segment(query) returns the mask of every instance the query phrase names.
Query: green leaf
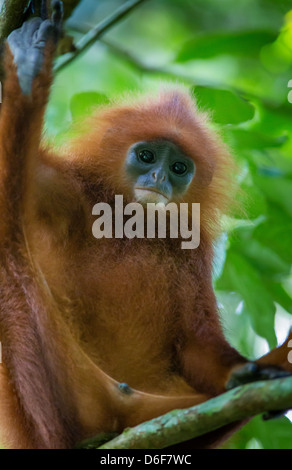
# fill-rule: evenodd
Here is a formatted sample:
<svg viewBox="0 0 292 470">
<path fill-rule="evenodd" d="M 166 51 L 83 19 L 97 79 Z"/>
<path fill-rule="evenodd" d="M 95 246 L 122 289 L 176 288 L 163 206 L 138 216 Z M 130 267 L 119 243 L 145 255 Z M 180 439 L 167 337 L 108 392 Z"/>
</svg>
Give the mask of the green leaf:
<svg viewBox="0 0 292 470">
<path fill-rule="evenodd" d="M 243 300 L 239 293 L 215 290 L 215 291 L 222 324 L 225 336 L 229 343 L 239 351 L 243 356 L 253 359 L 255 354 L 254 345 L 254 339 L 256 335 L 250 326 L 249 316 L 241 314 L 243 306 Z M 236 331 L 241 333 L 236 336 L 234 333 Z"/>
<path fill-rule="evenodd" d="M 291 202 L 292 192 L 292 178 L 284 177 L 276 173 L 275 175 L 263 171 L 261 175 L 260 173 L 254 175 L 254 180 L 256 184 L 261 190 L 265 195 L 268 200 L 278 205 L 283 207 L 286 212 L 292 217 L 292 206 Z"/>
<path fill-rule="evenodd" d="M 237 200 L 242 213 L 240 213 L 241 218 L 255 219 L 261 215 L 265 214 L 267 210 L 267 205 L 266 200 L 261 191 L 254 184 L 250 184 L 246 182 L 243 182 L 240 187 L 240 190 L 237 195 Z"/>
<path fill-rule="evenodd" d="M 259 132 L 251 130 L 238 128 L 232 128 L 230 129 L 226 128 L 225 133 L 228 137 L 228 139 L 233 148 L 235 147 L 240 150 L 245 149 L 256 149 L 261 150 L 265 148 L 277 148 L 282 146 L 288 139 L 286 135 L 275 137 Z"/>
<path fill-rule="evenodd" d="M 279 134 L 283 134 L 283 130 L 291 135 L 292 125 L 292 116 L 291 109 L 292 105 L 286 99 L 284 103 L 275 103 L 271 104 L 266 102 L 258 103 L 258 108 L 259 118 L 255 128 L 264 133 L 268 133 L 269 135 L 277 137 Z M 284 85 L 287 91 L 287 97 L 289 92 L 288 84 L 288 80 Z"/>
<path fill-rule="evenodd" d="M 292 423 L 284 416 L 276 420 L 263 421 L 262 416 L 258 416 L 254 418 L 232 437 L 231 441 L 235 444 L 236 448 L 245 448 L 251 439 L 252 438 L 257 440 L 261 444 L 264 449 L 292 449 L 291 433 L 292 431 Z"/>
<path fill-rule="evenodd" d="M 252 119 L 254 115 L 255 109 L 251 104 L 236 93 L 229 90 L 220 89 L 207 87 L 197 86 L 194 91 L 199 107 L 200 107 L 211 112 L 212 118 L 215 122 L 222 124 L 238 124 Z"/>
<path fill-rule="evenodd" d="M 270 281 L 265 281 L 265 283 L 268 289 L 272 295 L 275 301 L 280 305 L 288 312 L 292 314 L 292 299 L 291 297 L 283 287 L 281 283 L 274 282 Z"/>
<path fill-rule="evenodd" d="M 287 263 L 292 263 L 292 245 L 291 241 L 292 225 L 292 220 L 290 220 L 287 217 L 282 220 L 278 219 L 270 219 L 256 227 L 254 234 L 254 238 L 260 242 L 263 245 L 269 248 L 282 258 L 283 261 Z"/>
<path fill-rule="evenodd" d="M 234 250 L 229 249 L 226 261 L 222 276 L 217 282 L 216 288 L 220 290 L 228 290 L 236 292 L 240 294 L 244 301 L 245 310 L 250 316 L 253 327 L 256 333 L 268 340 L 270 347 L 275 347 L 277 343 L 274 331 L 274 317 L 276 308 L 272 298 L 268 290 L 262 281 L 258 273 L 246 259 Z"/>
<path fill-rule="evenodd" d="M 255 227 L 242 227 L 233 234 L 232 247 L 242 254 L 260 273 L 264 278 L 277 278 L 278 280 L 289 275 L 291 267 L 290 263 L 284 260 L 273 250 L 271 246 L 266 246 L 261 243 L 261 240 L 254 237 Z"/>
<path fill-rule="evenodd" d="M 94 92 L 89 91 L 87 92 L 83 92 L 75 94 L 71 99 L 70 104 L 70 109 L 73 121 L 79 119 L 89 115 L 92 110 L 97 107 L 108 103 L 109 101 L 108 97 L 104 93 Z"/>
<path fill-rule="evenodd" d="M 262 47 L 267 44 L 273 42 L 277 36 L 274 32 L 266 31 L 236 31 L 227 33 L 223 32 L 210 34 L 206 34 L 196 37 L 185 43 L 179 52 L 176 59 L 179 62 L 184 62 L 195 59 L 207 59 L 217 55 L 223 54 L 241 56 L 253 57 L 257 58 Z"/>
</svg>

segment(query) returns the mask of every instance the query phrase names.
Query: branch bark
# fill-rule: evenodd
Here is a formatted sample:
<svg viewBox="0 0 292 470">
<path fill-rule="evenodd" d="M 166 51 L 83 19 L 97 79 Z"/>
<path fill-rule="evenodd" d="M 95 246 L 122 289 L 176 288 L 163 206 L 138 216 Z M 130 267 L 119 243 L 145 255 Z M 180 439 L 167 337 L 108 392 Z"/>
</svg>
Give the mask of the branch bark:
<svg viewBox="0 0 292 470">
<path fill-rule="evenodd" d="M 10 33 L 12 31 L 20 26 L 21 26 L 22 21 L 25 10 L 29 4 L 29 0 L 5 0 L 2 6 L 0 13 L 0 43 L 1 45 Z"/>
<path fill-rule="evenodd" d="M 75 51 L 67 54 L 59 58 L 54 68 L 54 72 L 58 72 L 74 60 L 83 53 L 104 34 L 113 26 L 123 18 L 135 8 L 146 1 L 144 0 L 129 0 L 119 8 L 111 15 L 96 26 L 83 36 L 81 40 L 76 44 Z"/>
<path fill-rule="evenodd" d="M 70 17 L 73 12 L 73 11 L 80 2 L 82 0 L 61 0 L 63 1 L 64 11 L 64 19 L 66 19 Z"/>
<path fill-rule="evenodd" d="M 284 410 L 292 408 L 292 377 L 273 380 L 254 382 L 231 390 L 204 403 L 184 410 L 174 410 L 162 416 L 129 429 L 105 444 L 101 445 L 98 449 L 159 449 L 171 446 L 200 436 L 229 424 L 247 419 L 264 412 L 271 411 Z M 85 447 L 93 447 L 98 438 L 87 441 Z"/>
</svg>

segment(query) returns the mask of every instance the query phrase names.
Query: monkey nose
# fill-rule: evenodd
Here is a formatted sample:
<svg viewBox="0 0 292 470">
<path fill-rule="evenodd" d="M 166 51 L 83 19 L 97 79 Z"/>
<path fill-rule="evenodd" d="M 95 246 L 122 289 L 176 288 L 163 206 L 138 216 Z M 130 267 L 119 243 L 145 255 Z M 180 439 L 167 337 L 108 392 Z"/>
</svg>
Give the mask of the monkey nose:
<svg viewBox="0 0 292 470">
<path fill-rule="evenodd" d="M 157 182 L 161 183 L 165 181 L 166 179 L 166 174 L 156 170 L 152 172 L 152 177 L 154 182 L 157 183 Z"/>
</svg>

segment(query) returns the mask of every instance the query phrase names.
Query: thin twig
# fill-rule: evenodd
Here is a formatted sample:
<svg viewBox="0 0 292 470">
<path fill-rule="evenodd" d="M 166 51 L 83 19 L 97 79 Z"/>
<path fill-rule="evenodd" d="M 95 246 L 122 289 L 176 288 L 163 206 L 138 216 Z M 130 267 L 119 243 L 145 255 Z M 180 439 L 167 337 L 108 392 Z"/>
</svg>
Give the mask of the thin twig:
<svg viewBox="0 0 292 470">
<path fill-rule="evenodd" d="M 80 41 L 76 45 L 76 49 L 74 52 L 66 54 L 59 58 L 54 68 L 54 72 L 58 72 L 61 70 L 75 59 L 81 54 L 83 53 L 114 25 L 118 22 L 123 18 L 135 8 L 146 1 L 144 0 L 129 0 L 119 8 L 111 15 L 89 31 L 88 33 L 84 35 Z"/>
<path fill-rule="evenodd" d="M 130 51 L 126 50 L 116 43 L 103 39 L 100 42 L 112 53 L 128 63 L 130 65 L 136 68 L 138 71 L 160 76 L 161 75 L 170 80 L 179 80 L 189 85 L 207 87 L 213 88 L 226 89 L 226 84 L 218 81 L 212 77 L 205 78 L 195 77 L 192 72 L 187 73 L 183 71 L 181 66 L 177 64 L 165 64 L 162 66 L 147 64 Z M 260 99 L 262 104 L 267 107 L 278 107 L 278 102 L 269 97 L 260 97 L 250 91 L 247 91 L 241 88 L 229 85 L 228 90 L 249 100 L 253 100 L 257 101 Z M 74 24 L 73 29 L 77 30 Z"/>
</svg>

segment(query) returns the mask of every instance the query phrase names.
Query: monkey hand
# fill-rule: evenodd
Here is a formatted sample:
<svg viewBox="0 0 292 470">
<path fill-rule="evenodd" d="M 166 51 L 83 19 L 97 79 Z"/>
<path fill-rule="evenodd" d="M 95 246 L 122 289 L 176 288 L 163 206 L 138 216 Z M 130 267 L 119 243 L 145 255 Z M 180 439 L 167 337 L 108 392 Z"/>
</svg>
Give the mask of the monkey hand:
<svg viewBox="0 0 292 470">
<path fill-rule="evenodd" d="M 18 29 L 13 31 L 8 37 L 8 43 L 11 51 L 14 57 L 14 63 L 16 64 L 18 81 L 23 95 L 30 95 L 32 91 L 32 85 L 35 78 L 41 71 L 44 59 L 44 51 L 47 44 L 50 40 L 54 44 L 56 44 L 60 35 L 63 15 L 62 1 L 54 0 L 51 5 L 52 11 L 51 19 L 42 20 L 41 18 L 36 17 L 27 21 Z"/>
</svg>

